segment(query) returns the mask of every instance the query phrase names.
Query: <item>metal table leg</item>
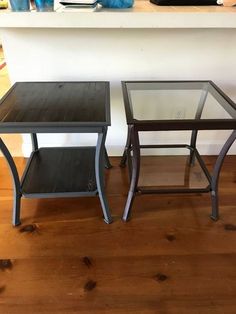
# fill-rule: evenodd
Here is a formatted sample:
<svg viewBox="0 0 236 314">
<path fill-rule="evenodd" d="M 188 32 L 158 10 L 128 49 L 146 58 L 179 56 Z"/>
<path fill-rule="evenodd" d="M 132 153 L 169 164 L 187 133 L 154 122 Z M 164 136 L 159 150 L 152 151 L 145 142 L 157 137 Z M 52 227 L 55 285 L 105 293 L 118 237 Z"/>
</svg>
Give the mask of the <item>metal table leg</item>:
<svg viewBox="0 0 236 314">
<path fill-rule="evenodd" d="M 9 151 L 4 143 L 0 137 L 0 149 L 2 152 L 9 166 L 13 181 L 14 196 L 13 209 L 13 213 L 12 222 L 14 226 L 16 226 L 20 224 L 20 204 L 22 193 L 21 195 L 21 190 L 19 177 L 16 166 L 12 157 Z"/>
<path fill-rule="evenodd" d="M 236 130 L 234 130 L 224 145 L 220 152 L 215 164 L 212 175 L 211 188 L 212 211 L 211 218 L 214 220 L 218 220 L 219 216 L 218 194 L 218 184 L 221 167 L 222 167 L 224 159 L 228 151 L 236 139 Z"/>
<path fill-rule="evenodd" d="M 126 166 L 127 156 L 129 152 L 128 152 L 131 146 L 131 137 L 130 139 L 131 135 L 131 125 L 128 125 L 127 138 L 125 147 L 124 152 L 122 158 L 120 162 L 120 167 L 124 167 Z"/>
<path fill-rule="evenodd" d="M 198 106 L 195 116 L 195 120 L 196 120 L 200 119 L 205 105 L 208 94 L 208 83 L 206 83 L 205 86 L 202 91 Z M 197 140 L 198 130 L 193 130 L 192 133 L 191 137 L 191 141 L 190 146 L 194 149 L 190 151 L 190 156 L 189 163 L 190 165 L 194 165 L 195 157 L 196 142 Z"/>
<path fill-rule="evenodd" d="M 104 132 L 98 134 L 98 138 L 97 142 L 95 158 L 95 171 L 97 188 L 102 208 L 104 217 L 104 221 L 108 224 L 112 222 L 112 218 L 109 209 L 107 199 L 105 194 L 104 179 L 104 164 L 105 142 L 107 130 L 107 128 L 104 128 Z"/>
<path fill-rule="evenodd" d="M 37 151 L 38 149 L 38 145 L 37 134 L 36 133 L 32 133 L 31 135 L 32 149 L 33 151 Z"/>
<path fill-rule="evenodd" d="M 140 147 L 138 131 L 137 130 L 136 131 L 134 126 L 133 125 L 130 129 L 130 138 L 133 151 L 132 171 L 130 187 L 128 194 L 128 196 L 123 216 L 123 220 L 125 221 L 129 220 L 130 212 L 136 191 L 137 193 L 137 188 L 139 176 L 140 168 Z"/>
<path fill-rule="evenodd" d="M 111 164 L 107 153 L 106 146 L 105 148 L 105 168 L 108 169 L 112 168 L 112 164 Z"/>
</svg>

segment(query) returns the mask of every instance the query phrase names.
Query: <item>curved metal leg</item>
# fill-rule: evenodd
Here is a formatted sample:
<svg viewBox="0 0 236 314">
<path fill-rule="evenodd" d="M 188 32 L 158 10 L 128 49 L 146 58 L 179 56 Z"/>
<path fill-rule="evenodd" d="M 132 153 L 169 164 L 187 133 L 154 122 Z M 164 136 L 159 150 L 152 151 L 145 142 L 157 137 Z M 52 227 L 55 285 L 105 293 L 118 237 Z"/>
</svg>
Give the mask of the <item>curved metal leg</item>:
<svg viewBox="0 0 236 314">
<path fill-rule="evenodd" d="M 20 207 L 21 195 L 22 197 L 21 191 L 20 182 L 16 166 L 15 165 L 14 161 L 9 151 L 4 143 L 0 137 L 0 149 L 6 159 L 9 166 L 13 181 L 14 194 L 13 211 L 13 218 L 12 216 L 13 221 L 13 225 L 16 226 L 20 224 Z"/>
<path fill-rule="evenodd" d="M 131 142 L 131 127 L 129 124 L 127 134 L 127 138 L 125 147 L 124 152 L 122 158 L 120 162 L 120 167 L 125 167 L 126 165 L 127 158 L 128 152 L 129 148 L 130 150 Z"/>
<path fill-rule="evenodd" d="M 103 133 L 99 133 L 97 142 L 95 158 L 95 171 L 97 187 L 98 192 L 103 212 L 104 217 L 104 221 L 108 224 L 112 222 L 112 218 L 110 212 L 107 200 L 105 193 L 104 180 L 104 157 L 105 143 L 107 128 Z"/>
<path fill-rule="evenodd" d="M 38 150 L 38 146 L 37 135 L 36 133 L 32 133 L 31 135 L 32 149 L 34 151 Z"/>
<path fill-rule="evenodd" d="M 201 118 L 202 112 L 207 98 L 208 92 L 208 83 L 206 83 L 202 91 L 198 106 L 195 116 L 195 118 L 196 120 Z M 194 149 L 190 151 L 190 156 L 189 163 L 190 165 L 194 165 L 195 159 L 195 154 L 196 144 L 198 132 L 198 130 L 193 130 L 191 135 L 191 139 L 190 146 Z"/>
<path fill-rule="evenodd" d="M 219 216 L 218 194 L 218 184 L 220 172 L 224 159 L 228 151 L 236 139 L 236 130 L 234 130 L 226 142 L 221 150 L 217 159 L 213 170 L 211 186 L 211 193 L 212 207 L 212 211 L 211 218 L 214 220 L 218 220 Z"/>
<path fill-rule="evenodd" d="M 198 130 L 193 130 L 191 135 L 191 139 L 190 144 L 191 148 L 194 148 L 190 150 L 189 165 L 192 166 L 194 165 L 195 161 L 195 151 L 197 138 Z"/>
<path fill-rule="evenodd" d="M 123 220 L 126 221 L 128 220 L 130 215 L 130 211 L 132 206 L 135 194 L 137 190 L 137 186 L 139 177 L 140 167 L 140 149 L 138 132 L 132 127 L 130 130 L 130 137 L 132 144 L 133 152 L 132 171 L 130 187 L 128 194 L 128 197 L 126 202 L 125 209 L 123 215 Z"/>
</svg>

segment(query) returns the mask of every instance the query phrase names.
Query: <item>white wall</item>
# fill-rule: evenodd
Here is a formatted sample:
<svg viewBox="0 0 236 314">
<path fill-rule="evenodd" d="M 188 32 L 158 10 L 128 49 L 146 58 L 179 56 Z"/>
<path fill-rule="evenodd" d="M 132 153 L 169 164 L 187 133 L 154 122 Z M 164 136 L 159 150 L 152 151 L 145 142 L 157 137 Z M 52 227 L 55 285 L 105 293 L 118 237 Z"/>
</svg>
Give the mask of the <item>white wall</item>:
<svg viewBox="0 0 236 314">
<path fill-rule="evenodd" d="M 231 29 L 139 29 L 35 29 L 5 29 L 3 33 L 3 43 L 11 81 L 58 80 L 111 80 L 111 99 L 112 125 L 109 129 L 107 140 L 108 152 L 113 155 L 120 155 L 125 143 L 126 131 L 126 124 L 120 84 L 120 80 L 199 80 L 211 79 L 236 102 L 236 31 Z M 220 148 L 225 138 L 229 132 L 211 132 L 203 131 L 199 138 L 199 149 L 204 154 L 216 154 Z M 62 144 L 93 143 L 90 138 L 79 135 L 69 135 L 48 137 L 44 135 L 42 139 L 44 143 L 51 145 L 54 141 L 56 145 Z M 145 134 L 145 141 L 153 142 L 155 138 L 161 141 L 187 141 L 186 133 L 180 131 L 175 138 L 172 133 L 156 135 L 150 134 Z M 31 150 L 29 140 L 25 138 L 24 145 L 25 155 Z M 236 153 L 235 143 L 230 153 Z"/>
</svg>

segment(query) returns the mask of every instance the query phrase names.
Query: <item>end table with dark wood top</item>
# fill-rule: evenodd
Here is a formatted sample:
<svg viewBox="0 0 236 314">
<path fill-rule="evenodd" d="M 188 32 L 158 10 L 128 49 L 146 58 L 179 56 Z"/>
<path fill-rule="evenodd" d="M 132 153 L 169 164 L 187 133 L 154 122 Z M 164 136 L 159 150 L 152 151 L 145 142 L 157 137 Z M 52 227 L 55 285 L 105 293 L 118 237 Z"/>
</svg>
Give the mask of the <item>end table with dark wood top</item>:
<svg viewBox="0 0 236 314">
<path fill-rule="evenodd" d="M 109 82 L 16 82 L 0 101 L 0 133 L 30 133 L 32 141 L 32 152 L 25 169 L 23 176 L 20 180 L 15 163 L 9 151 L 0 137 L 0 148 L 8 163 L 12 174 L 14 190 L 13 225 L 20 225 L 20 204 L 22 196 L 30 198 L 69 197 L 99 195 L 105 222 L 111 223 L 112 219 L 104 189 L 104 166 L 110 167 L 109 161 L 105 147 L 107 129 L 110 124 L 110 97 Z M 96 146 L 76 147 L 38 147 L 37 133 L 98 133 Z"/>
<path fill-rule="evenodd" d="M 136 193 L 184 193 L 211 192 L 212 210 L 211 218 L 217 220 L 219 216 L 218 191 L 218 184 L 220 172 L 224 159 L 228 151 L 236 139 L 236 104 L 226 95 L 211 81 L 122 81 L 123 93 L 128 130 L 127 140 L 125 150 L 121 162 L 121 166 L 125 166 L 128 159 L 130 178 L 130 187 L 123 216 L 124 221 L 128 220 L 133 202 Z M 139 186 L 140 162 L 141 156 L 140 149 L 160 148 L 165 149 L 169 148 L 184 149 L 188 149 L 189 155 L 185 169 L 186 173 L 183 186 L 157 187 L 146 188 L 148 187 Z M 220 151 L 217 158 L 212 174 L 208 170 L 196 147 L 197 137 L 199 130 L 233 130 Z M 155 131 L 182 131 L 186 130 L 191 132 L 190 144 L 150 144 L 140 145 L 140 132 Z M 203 174 L 206 183 L 205 187 L 191 187 L 189 171 L 197 163 Z"/>
</svg>

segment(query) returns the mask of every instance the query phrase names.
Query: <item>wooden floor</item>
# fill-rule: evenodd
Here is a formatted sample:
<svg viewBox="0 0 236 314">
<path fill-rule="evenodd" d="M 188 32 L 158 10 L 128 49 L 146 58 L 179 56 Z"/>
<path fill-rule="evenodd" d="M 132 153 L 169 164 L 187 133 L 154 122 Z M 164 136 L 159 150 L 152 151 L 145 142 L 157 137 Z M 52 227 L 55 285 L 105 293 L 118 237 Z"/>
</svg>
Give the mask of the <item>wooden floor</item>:
<svg viewBox="0 0 236 314">
<path fill-rule="evenodd" d="M 127 170 L 118 168 L 118 158 L 112 158 L 113 168 L 106 171 L 107 193 L 114 220 L 114 224 L 108 225 L 103 222 L 98 197 L 72 199 L 22 200 L 22 225 L 16 228 L 11 227 L 11 213 L 12 199 L 11 180 L 5 160 L 0 159 L 0 314 L 66 313 L 137 313 L 222 314 L 236 314 L 236 155 L 226 159 L 222 172 L 220 183 L 220 199 L 221 219 L 214 223 L 209 217 L 211 207 L 209 194 L 195 195 L 141 195 L 136 197 L 131 222 L 125 223 L 120 220 L 126 198 L 128 186 Z M 22 173 L 25 160 L 17 157 L 17 166 Z M 211 167 L 215 157 L 206 157 L 207 166 Z"/>
</svg>

